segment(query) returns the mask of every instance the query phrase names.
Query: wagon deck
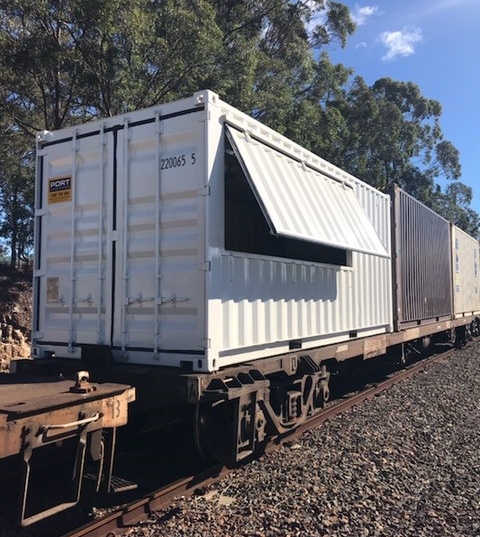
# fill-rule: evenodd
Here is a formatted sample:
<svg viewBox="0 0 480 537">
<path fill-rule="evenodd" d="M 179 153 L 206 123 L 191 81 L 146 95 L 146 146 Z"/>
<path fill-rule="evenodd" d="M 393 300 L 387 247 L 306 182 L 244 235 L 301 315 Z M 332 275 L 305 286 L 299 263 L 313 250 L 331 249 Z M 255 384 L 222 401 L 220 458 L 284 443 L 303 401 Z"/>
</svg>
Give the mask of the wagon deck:
<svg viewBox="0 0 480 537">
<path fill-rule="evenodd" d="M 107 470 L 99 473 L 98 481 L 104 479 L 108 488 L 112 480 L 113 459 L 116 427 L 127 424 L 128 404 L 135 399 L 135 390 L 125 385 L 109 383 L 103 384 L 89 383 L 87 371 L 78 372 L 77 381 L 8 374 L 0 376 L 0 465 L 9 472 L 19 473 L 19 523 L 26 526 L 77 504 L 80 499 L 87 461 L 91 459 L 94 464 Z M 56 488 L 69 491 L 57 498 L 50 493 L 51 479 L 59 481 L 63 484 Z M 45 467 L 50 469 L 48 478 L 43 475 Z M 44 461 L 46 456 L 51 461 L 46 467 Z"/>
</svg>

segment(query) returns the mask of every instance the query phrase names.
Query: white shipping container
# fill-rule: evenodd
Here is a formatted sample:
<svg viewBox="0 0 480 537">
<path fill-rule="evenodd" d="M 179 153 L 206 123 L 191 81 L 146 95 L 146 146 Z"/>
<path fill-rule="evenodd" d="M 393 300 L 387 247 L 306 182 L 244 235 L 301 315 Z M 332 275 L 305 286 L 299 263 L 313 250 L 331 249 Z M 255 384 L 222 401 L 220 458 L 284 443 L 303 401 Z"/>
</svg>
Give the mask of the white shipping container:
<svg viewBox="0 0 480 537">
<path fill-rule="evenodd" d="M 191 368 L 195 371 L 206 371 L 299 348 L 305 349 L 391 331 L 392 317 L 389 198 L 221 101 L 213 92 L 203 91 L 183 100 L 68 129 L 38 134 L 36 213 L 35 308 L 33 332 L 34 356 L 51 354 L 80 359 L 83 347 L 91 345 L 109 346 L 117 361 Z"/>
<path fill-rule="evenodd" d="M 480 310 L 479 267 L 479 241 L 452 224 L 451 226 L 452 244 L 453 295 L 454 313 L 456 318 L 480 314 Z"/>
</svg>

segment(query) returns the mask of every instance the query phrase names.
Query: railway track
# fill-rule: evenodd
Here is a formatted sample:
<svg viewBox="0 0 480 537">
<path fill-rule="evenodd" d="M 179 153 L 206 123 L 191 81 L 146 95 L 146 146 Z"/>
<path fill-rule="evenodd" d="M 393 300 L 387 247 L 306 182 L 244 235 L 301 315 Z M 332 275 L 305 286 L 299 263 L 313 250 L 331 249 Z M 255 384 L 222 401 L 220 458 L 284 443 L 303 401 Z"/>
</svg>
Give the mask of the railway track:
<svg viewBox="0 0 480 537">
<path fill-rule="evenodd" d="M 166 508 L 174 498 L 181 496 L 191 496 L 197 490 L 217 482 L 227 476 L 230 470 L 222 465 L 217 465 L 195 475 L 190 475 L 146 495 L 142 499 L 134 501 L 101 518 L 95 520 L 63 536 L 64 537 L 115 537 L 132 526 L 149 518 L 150 513 Z M 287 436 L 273 439 L 266 447 L 265 451 L 271 451 L 286 442 L 290 442 L 308 430 L 317 427 L 367 400 L 375 397 L 397 384 L 423 371 L 433 362 L 444 360 L 452 353 L 453 348 L 441 353 L 427 358 L 394 373 L 384 380 L 373 385 L 369 385 L 361 391 L 331 404 L 321 412 L 310 419 Z"/>
</svg>

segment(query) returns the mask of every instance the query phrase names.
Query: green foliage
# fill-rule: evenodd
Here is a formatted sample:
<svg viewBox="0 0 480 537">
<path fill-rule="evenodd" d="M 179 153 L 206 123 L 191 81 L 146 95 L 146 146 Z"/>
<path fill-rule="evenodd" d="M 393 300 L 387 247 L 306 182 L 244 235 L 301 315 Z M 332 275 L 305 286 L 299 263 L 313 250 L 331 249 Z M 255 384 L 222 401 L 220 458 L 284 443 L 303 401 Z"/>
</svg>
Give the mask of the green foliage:
<svg viewBox="0 0 480 537">
<path fill-rule="evenodd" d="M 478 215 L 470 209 L 471 193 L 460 181 L 459 151 L 443 137 L 440 127 L 441 103 L 422 96 L 417 84 L 382 78 L 370 87 L 343 65 L 333 65 L 325 51 L 332 42 L 344 47 L 355 28 L 346 5 L 328 0 L 88 0 L 0 0 L 0 116 L 3 128 L 0 137 L 2 160 L 0 168 L 0 208 L 3 233 L 21 256 L 29 247 L 33 206 L 32 148 L 35 131 L 57 129 L 93 118 L 109 116 L 179 98 L 207 87 L 220 94 L 223 99 L 376 187 L 384 189 L 394 182 L 472 233 L 478 228 Z M 449 184 L 443 192 L 436 184 L 441 179 Z"/>
<path fill-rule="evenodd" d="M 303 137 L 311 137 L 311 133 L 305 132 L 302 126 L 311 125 L 310 120 L 322 112 L 317 105 L 324 95 L 320 92 L 324 76 L 319 66 L 327 63 L 323 56 L 317 61 L 317 49 L 335 41 L 344 43 L 355 27 L 344 5 L 318 0 L 314 2 L 274 0 L 262 0 L 255 2 L 233 0 L 228 2 L 213 2 L 217 15 L 217 23 L 223 34 L 223 50 L 219 57 L 218 65 L 207 85 L 219 93 L 228 102 L 288 136 L 295 137 L 300 143 Z"/>
<path fill-rule="evenodd" d="M 30 145 L 25 143 L 25 136 L 19 131 L 7 131 L 3 130 L 0 139 L 0 234 L 6 239 L 11 251 L 11 267 L 16 269 L 18 262 L 27 260 L 33 247 L 33 209 L 34 187 L 34 155 Z"/>
<path fill-rule="evenodd" d="M 180 97 L 197 90 L 202 86 L 203 76 L 213 69 L 221 44 L 221 33 L 214 20 L 214 11 L 207 1 L 179 0 L 96 0 L 92 11 L 90 2 L 79 2 L 74 18 L 77 29 L 71 32 L 77 49 L 80 53 L 84 68 L 84 79 L 87 83 L 82 86 L 84 102 L 90 107 L 94 107 L 98 115 L 107 116 L 145 107 Z"/>
<path fill-rule="evenodd" d="M 460 228 L 475 237 L 478 237 L 480 232 L 480 217 L 470 206 L 473 196 L 473 192 L 471 188 L 458 181 L 449 184 L 444 193 L 437 189 L 432 205 L 433 209 Z"/>
<path fill-rule="evenodd" d="M 336 104 L 349 127 L 345 130 L 344 146 L 333 156 L 337 164 L 348 169 L 353 173 L 377 188 L 385 189 L 391 184 L 396 183 L 408 190 L 409 178 L 415 176 L 418 181 L 418 167 L 425 167 L 424 178 L 433 188 L 433 176 L 440 171 L 441 165 L 438 160 L 432 161 L 432 156 L 441 140 L 441 133 L 438 126 L 440 103 L 424 98 L 415 84 L 392 81 L 391 79 L 381 79 L 371 87 L 367 86 L 361 77 L 356 77 L 344 99 Z"/>
<path fill-rule="evenodd" d="M 440 125 L 441 105 L 436 101 L 424 97 L 414 82 L 400 82 L 385 78 L 379 80 L 369 88 L 361 77 L 355 77 L 349 89 L 324 103 L 325 112 L 336 119 L 320 138 L 329 140 L 319 154 L 375 187 L 387 192 L 391 184 L 397 184 L 418 199 L 469 233 L 476 235 L 479 227 L 479 217 L 470 207 L 472 191 L 458 180 L 461 174 L 458 150 L 449 141 L 444 140 Z M 443 192 L 438 185 L 438 181 L 447 181 L 448 185 Z M 331 113 L 336 110 L 336 117 Z"/>
<path fill-rule="evenodd" d="M 222 34 L 215 24 L 214 11 L 208 2 L 200 0 L 98 0 L 88 1 L 32 0 L 4 0 L 0 5 L 2 29 L 0 33 L 0 66 L 4 75 L 0 83 L 1 97 L 0 104 L 14 121 L 31 134 L 40 129 L 56 129 L 83 121 L 92 116 L 107 116 L 152 105 L 159 102 L 176 98 L 199 88 L 206 73 L 213 68 L 220 48 Z"/>
<path fill-rule="evenodd" d="M 81 120 L 86 119 L 75 90 L 78 85 L 80 75 L 79 68 L 79 57 L 69 38 L 68 28 L 64 22 L 64 14 L 61 2 L 19 0 L 14 2 L 4 0 L 0 4 L 0 19 L 1 23 L 0 42 L 0 68 L 3 75 L 0 82 L 1 99 L 0 105 L 13 123 L 31 135 L 39 128 L 53 129 L 60 128 L 72 115 Z"/>
</svg>

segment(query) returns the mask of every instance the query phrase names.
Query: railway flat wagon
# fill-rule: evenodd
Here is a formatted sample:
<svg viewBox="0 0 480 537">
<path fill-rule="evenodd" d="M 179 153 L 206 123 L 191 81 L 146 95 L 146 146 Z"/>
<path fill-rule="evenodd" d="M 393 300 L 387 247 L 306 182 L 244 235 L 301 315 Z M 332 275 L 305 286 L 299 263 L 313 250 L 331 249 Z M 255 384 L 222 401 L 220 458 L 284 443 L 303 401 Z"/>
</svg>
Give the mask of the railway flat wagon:
<svg viewBox="0 0 480 537">
<path fill-rule="evenodd" d="M 453 316 L 452 279 L 452 256 L 450 226 L 449 222 L 395 185 L 392 194 L 392 230 L 394 259 L 393 263 L 394 315 L 395 330 L 399 330 L 451 320 Z"/>
<path fill-rule="evenodd" d="M 451 226 L 452 264 L 453 298 L 453 305 L 455 318 L 480 315 L 479 260 L 479 241 L 452 224 Z"/>
<path fill-rule="evenodd" d="M 0 375 L 0 472 L 3 480 L 0 492 L 3 515 L 6 509 L 14 521 L 22 526 L 30 525 L 78 504 L 86 488 L 96 492 L 111 493 L 120 485 L 127 488 L 135 485 L 113 476 L 116 428 L 127 424 L 129 404 L 135 399 L 135 390 L 125 385 L 110 383 L 89 383 L 88 371 L 80 371 L 75 381 L 66 379 L 17 373 Z M 86 487 L 87 473 L 92 487 Z"/>
<path fill-rule="evenodd" d="M 38 133 L 34 284 L 33 355 L 38 366 L 65 368 L 79 363 L 97 380 L 124 382 L 137 387 L 136 411 L 163 424 L 182 421 L 193 425 L 193 439 L 204 456 L 230 463 L 252 455 L 267 437 L 287 434 L 321 409 L 328 398 L 330 374 L 358 370 L 368 358 L 383 357 L 396 361 L 405 359 L 419 346 L 465 336 L 476 317 L 453 318 L 451 224 L 396 188 L 392 206 L 390 196 L 376 190 L 220 100 L 216 94 L 206 90 L 185 99 L 59 131 Z"/>
<path fill-rule="evenodd" d="M 163 366 L 204 373 L 289 352 L 345 342 L 392 331 L 390 204 L 391 199 L 221 101 L 216 94 L 204 90 L 187 99 L 64 130 L 39 133 L 34 283 L 36 307 L 33 330 L 34 356 L 82 359 L 94 348 L 108 347 L 117 363 Z"/>
</svg>

